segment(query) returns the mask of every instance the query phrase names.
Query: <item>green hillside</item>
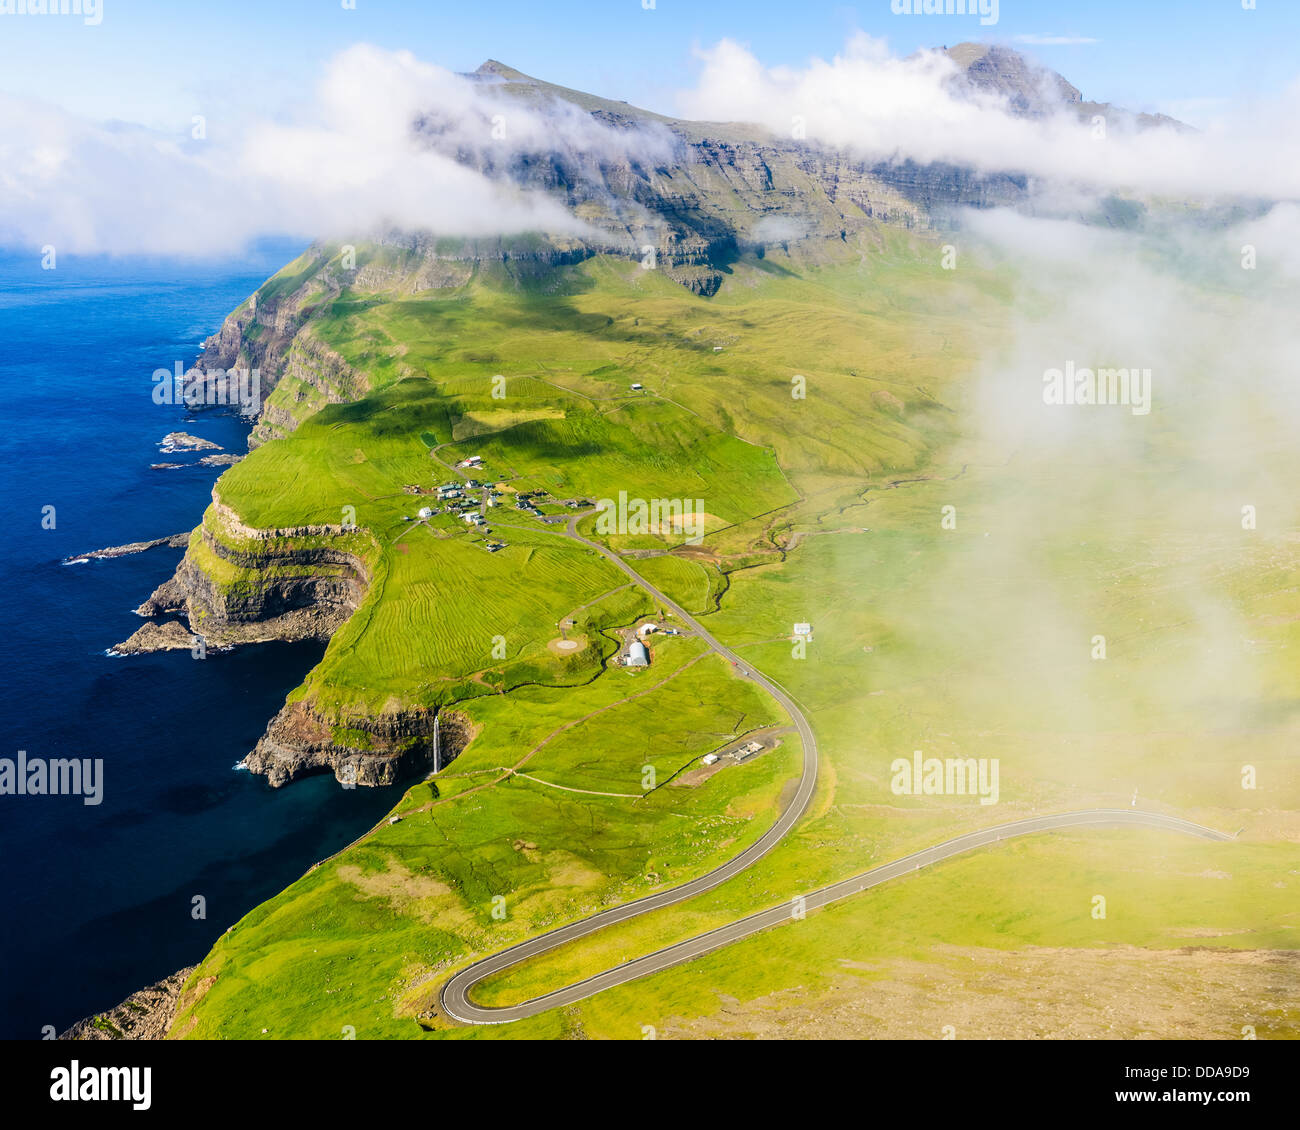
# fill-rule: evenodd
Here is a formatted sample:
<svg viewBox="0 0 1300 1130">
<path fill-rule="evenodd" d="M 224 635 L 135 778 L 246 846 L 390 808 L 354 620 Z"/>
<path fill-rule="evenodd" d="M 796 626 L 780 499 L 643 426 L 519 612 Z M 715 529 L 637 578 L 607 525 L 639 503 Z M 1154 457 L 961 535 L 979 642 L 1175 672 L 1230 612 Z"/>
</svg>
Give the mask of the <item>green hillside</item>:
<svg viewBox="0 0 1300 1130">
<path fill-rule="evenodd" d="M 1300 803 L 1289 759 L 1297 718 L 1279 699 L 1295 678 L 1288 645 L 1300 612 L 1281 532 L 1243 546 L 1230 528 L 1194 522 L 1177 469 L 1188 456 L 1177 418 L 1155 440 L 1103 453 L 1106 475 L 1082 474 L 1070 449 L 1009 454 L 972 432 L 972 364 L 1007 340 L 1012 280 L 999 270 L 941 271 L 936 244 L 896 233 L 821 265 L 752 257 L 708 300 L 628 263 L 599 257 L 554 271 L 542 286 L 480 264 L 461 285 L 411 292 L 397 263 L 387 289 L 314 292 L 312 271 L 295 264 L 267 287 L 300 296 L 301 333 L 342 364 L 303 400 L 301 378 L 284 378 L 269 399 L 283 431 L 221 477 L 219 498 L 253 527 L 335 524 L 351 507 L 372 573 L 364 599 L 295 695 L 341 725 L 352 714 L 401 706 L 453 708 L 468 717 L 473 740 L 435 780 L 414 784 L 386 823 L 235 924 L 192 976 L 172 1036 L 333 1038 L 348 1024 L 367 1037 L 505 1038 L 534 1035 L 635 1036 L 641 1025 L 719 1024 L 720 1003 L 789 989 L 815 1000 L 841 983 L 825 967 L 851 928 L 865 958 L 918 962 L 937 977 L 949 947 L 1179 947 L 1182 930 L 1216 927 L 1228 946 L 1284 947 L 1296 923 L 1286 901 L 1288 816 Z M 661 611 L 610 562 L 566 535 L 569 497 L 592 501 L 619 496 L 697 500 L 708 517 L 702 546 L 641 532 L 600 538 L 797 698 L 812 719 L 824 757 L 817 798 L 798 830 L 751 870 L 707 895 L 560 949 L 484 985 L 484 1004 L 521 1000 L 995 818 L 970 797 L 898 797 L 889 791 L 890 761 L 914 751 L 1002 760 L 998 819 L 1095 805 L 1126 806 L 1130 796 L 1245 836 L 1215 850 L 1140 834 L 1168 863 L 1130 875 L 1128 841 L 1102 846 L 1092 835 L 1024 841 L 987 859 L 966 858 L 706 959 L 709 989 L 696 988 L 691 965 L 513 1026 L 464 1030 L 435 1014 L 438 986 L 476 956 L 716 867 L 763 833 L 798 773 L 799 745 L 777 705 L 689 637 L 655 636 L 648 669 L 619 666 L 622 631 Z M 505 550 L 449 514 L 418 522 L 408 485 L 435 486 L 471 455 L 503 496 L 487 521 Z M 1209 682 L 1205 651 L 1226 642 L 1199 599 L 1210 575 L 1225 615 L 1252 624 L 1251 642 Z M 763 756 L 706 773 L 701 758 L 752 732 L 772 739 Z M 1092 931 L 1086 901 L 1096 888 L 1133 907 Z M 1246 760 L 1271 782 L 1265 805 L 1240 787 Z M 874 937 L 872 907 L 885 902 L 908 924 Z M 338 404 L 342 371 L 365 375 L 366 395 Z M 538 490 L 546 521 L 514 508 L 514 497 Z M 789 638 L 795 622 L 812 622 L 814 639 L 800 654 Z M 1064 867 L 1078 878 L 1035 902 Z M 1146 472 L 1148 492 L 1136 507 L 1128 486 Z M 1106 663 L 1090 657 L 1094 635 L 1109 640 Z M 579 644 L 563 655 L 552 646 L 561 632 Z"/>
</svg>

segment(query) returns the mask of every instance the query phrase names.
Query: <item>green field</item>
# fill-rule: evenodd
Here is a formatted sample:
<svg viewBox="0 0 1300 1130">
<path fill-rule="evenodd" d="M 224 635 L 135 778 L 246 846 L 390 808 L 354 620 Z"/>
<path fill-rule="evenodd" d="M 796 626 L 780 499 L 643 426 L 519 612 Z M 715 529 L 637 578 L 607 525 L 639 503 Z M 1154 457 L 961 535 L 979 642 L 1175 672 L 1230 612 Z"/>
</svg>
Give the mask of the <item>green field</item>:
<svg viewBox="0 0 1300 1130">
<path fill-rule="evenodd" d="M 348 1024 L 362 1037 L 505 1038 L 546 1035 L 641 1038 L 645 1025 L 668 1033 L 771 1034 L 763 1015 L 796 1016 L 789 1010 L 947 976 L 973 960 L 1003 970 L 1012 1000 L 1034 998 L 1024 970 L 1053 950 L 1063 978 L 1086 975 L 1100 951 L 1149 951 L 1155 969 L 1187 948 L 1294 952 L 1300 799 L 1296 760 L 1300 579 L 1291 524 L 1279 521 L 1246 535 L 1237 519 L 1243 490 L 1266 512 L 1293 514 L 1286 486 L 1300 468 L 1282 433 L 1261 438 L 1267 481 L 1247 481 L 1197 448 L 1185 400 L 1150 430 L 1049 445 L 1031 430 L 1013 446 L 975 426 L 975 361 L 1008 338 L 1013 281 L 1002 270 L 941 271 L 931 243 L 894 234 L 862 261 L 819 267 L 745 260 L 711 301 L 650 272 L 602 258 L 556 272 L 545 291 L 477 265 L 465 284 L 428 292 L 320 293 L 304 332 L 367 377 L 367 396 L 333 406 L 308 395 L 297 430 L 262 446 L 220 478 L 218 494 L 250 526 L 332 524 L 353 507 L 358 550 L 373 571 L 366 599 L 295 694 L 336 718 L 395 705 L 454 706 L 472 722 L 474 739 L 437 781 L 412 785 L 388 824 L 293 884 L 224 934 L 195 974 L 172 1035 L 334 1038 Z M 609 561 L 511 506 L 489 513 L 500 554 L 454 518 L 404 521 L 422 503 L 402 487 L 440 483 L 469 454 L 483 457 L 486 480 L 554 497 L 697 499 L 710 518 L 702 547 L 642 533 L 606 537 L 646 577 L 795 697 L 814 723 L 822 758 L 817 797 L 797 829 L 755 867 L 703 897 L 623 924 L 522 966 L 483 986 L 484 1003 L 515 1002 L 962 832 L 1034 813 L 1137 803 L 1242 835 L 1232 844 L 1204 844 L 1150 831 L 1039 836 L 949 862 L 682 967 L 517 1025 L 465 1030 L 432 1013 L 445 978 L 484 953 L 714 867 L 762 834 L 799 770 L 794 736 L 753 761 L 699 778 L 698 758 L 741 734 L 787 723 L 774 703 L 690 638 L 655 637 L 653 664 L 636 672 L 612 664 L 619 633 L 656 609 Z M 925 756 L 998 759 L 999 803 L 891 792 L 891 761 Z M 1209 1005 L 1179 1022 L 1199 1037 L 1258 1022 L 1261 1035 L 1296 1035 L 1295 1007 L 1255 1000 L 1211 1023 Z M 962 997 L 963 1027 L 1008 1036 L 1015 1017 L 979 1020 L 979 1000 Z M 586 646 L 562 659 L 549 646 L 569 616 Z M 312 286 L 301 262 L 269 284 L 277 296 Z M 301 387 L 282 382 L 270 400 L 290 415 Z M 1087 913 L 1098 892 L 1113 908 L 1103 924 Z M 789 639 L 796 622 L 814 626 L 805 649 Z M 1126 1017 L 1122 1035 L 1160 1033 Z M 242 582 L 213 562 L 218 583 Z M 1278 977 L 1295 989 L 1293 962 Z"/>
</svg>

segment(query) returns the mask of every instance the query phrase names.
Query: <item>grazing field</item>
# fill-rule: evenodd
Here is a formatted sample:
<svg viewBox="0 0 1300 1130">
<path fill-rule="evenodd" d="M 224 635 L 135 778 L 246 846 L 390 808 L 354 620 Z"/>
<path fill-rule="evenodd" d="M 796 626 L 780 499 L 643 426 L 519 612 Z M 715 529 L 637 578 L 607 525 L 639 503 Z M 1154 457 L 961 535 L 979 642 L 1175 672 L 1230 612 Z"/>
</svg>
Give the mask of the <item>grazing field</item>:
<svg viewBox="0 0 1300 1130">
<path fill-rule="evenodd" d="M 671 555 L 663 555 L 637 560 L 637 571 L 648 581 L 693 614 L 707 613 L 712 606 L 712 597 L 717 594 L 722 579 L 717 569 L 698 561 Z"/>
<path fill-rule="evenodd" d="M 391 702 L 454 706 L 472 721 L 474 740 L 436 781 L 413 784 L 386 824 L 236 924 L 197 970 L 174 1035 L 363 1036 L 641 1038 L 647 1025 L 664 1034 L 816 1034 L 819 1005 L 833 1034 L 927 1035 L 946 1013 L 936 1006 L 899 1019 L 909 983 L 935 987 L 961 1031 L 988 1036 L 1070 1032 L 1064 996 L 1051 998 L 1052 969 L 1081 986 L 1149 953 L 1152 987 L 1194 967 L 1205 984 L 1168 1023 L 1187 1036 L 1231 1035 L 1233 1025 L 1295 1035 L 1296 1009 L 1268 1004 L 1267 984 L 1294 990 L 1300 791 L 1295 752 L 1300 609 L 1293 533 L 1281 523 L 1242 536 L 1241 492 L 1283 513 L 1297 461 L 1284 444 L 1268 447 L 1274 476 L 1255 483 L 1202 467 L 1176 410 L 1161 427 L 1100 446 L 1085 428 L 1072 447 L 983 431 L 974 359 L 1005 334 L 1009 281 L 996 271 L 942 272 L 926 243 L 892 235 L 860 263 L 815 268 L 746 259 L 711 301 L 645 271 L 600 259 L 560 270 L 548 292 L 480 265 L 463 284 L 410 294 L 393 259 L 393 292 L 323 294 L 306 330 L 369 380 L 367 397 L 319 409 L 288 436 L 263 445 L 219 480 L 220 498 L 252 526 L 334 524 L 351 506 L 373 577 L 364 602 L 296 693 L 340 714 Z M 633 920 L 518 967 L 483 986 L 483 1003 L 514 1003 L 962 832 L 1032 814 L 1100 806 L 1168 810 L 1241 837 L 1226 845 L 1114 830 L 1037 837 L 957 859 L 694 962 L 558 1012 L 502 1028 L 463 1029 L 434 1014 L 439 985 L 477 956 L 718 865 L 762 834 L 797 776 L 801 750 L 791 734 L 753 760 L 687 781 L 682 772 L 735 736 L 787 721 L 767 697 L 692 638 L 653 637 L 648 669 L 614 666 L 619 632 L 659 609 L 611 563 L 566 536 L 566 498 L 613 499 L 698 499 L 710 517 L 702 546 L 580 523 L 783 688 L 810 716 L 822 755 L 817 794 L 804 821 L 756 866 L 703 897 Z M 446 514 L 420 524 L 407 484 L 435 485 L 471 454 L 505 493 L 488 519 L 501 552 Z M 996 798 L 897 793 L 892 762 L 923 756 L 997 761 Z M 1172 1033 L 1125 1005 L 1108 1029 L 1119 1036 Z M 549 525 L 511 506 L 514 492 L 541 490 Z M 974 962 L 995 972 L 998 995 L 954 976 Z M 1255 955 L 1216 972 L 1208 946 Z M 549 646 L 562 630 L 586 646 L 563 658 Z M 274 284 L 283 294 L 304 283 L 301 263 Z M 1085 1012 L 1077 1023 L 1096 1035 L 1106 1014 Z M 1098 893 L 1111 908 L 1103 922 L 1089 913 Z M 1234 983 L 1255 1003 L 1228 1008 Z M 790 639 L 799 622 L 813 625 L 810 642 Z M 289 412 L 293 385 L 271 394 Z"/>
<path fill-rule="evenodd" d="M 1284 845 L 1214 845 L 1149 831 L 1094 831 L 1023 839 L 950 861 L 825 908 L 689 963 L 515 1026 L 448 1030 L 453 1038 L 568 1037 L 642 1039 L 650 1027 L 658 1038 L 943 1038 L 950 1025 L 957 1039 L 1096 1038 L 1241 1038 L 1246 1025 L 1261 1039 L 1300 1039 L 1300 1009 L 1294 992 L 1300 973 L 1295 944 L 1294 850 Z M 549 990 L 573 974 L 537 961 L 484 988 L 483 1001 L 502 1004 Z M 636 954 L 623 940 L 610 938 L 587 964 Z M 692 916 L 692 934 L 728 918 L 728 913 Z M 1092 898 L 1101 892 L 1108 899 L 1106 920 L 1091 917 Z"/>
<path fill-rule="evenodd" d="M 700 656 L 699 646 L 683 640 L 658 670 L 611 670 L 578 689 L 525 688 L 464 703 L 483 735 L 435 782 L 415 785 L 397 808 L 402 822 L 383 826 L 244 918 L 221 939 L 193 979 L 198 991 L 177 1020 L 175 1035 L 254 1037 L 264 1028 L 274 1037 L 334 1038 L 350 1023 L 361 1039 L 420 1035 L 414 1017 L 428 1010 L 442 971 L 476 953 L 701 873 L 741 850 L 770 824 L 778 796 L 796 769 L 798 751 L 769 755 L 687 787 L 668 780 L 676 770 L 713 747 L 715 737 L 770 720 L 770 706 L 756 703 L 748 715 L 735 680 Z M 646 749 L 646 720 L 662 713 L 682 720 L 660 748 Z M 521 775 L 535 771 L 538 777 L 580 789 L 611 786 L 642 797 L 607 797 L 555 788 Z M 646 764 L 659 766 L 657 788 L 641 789 Z M 562 743 L 542 744 L 559 730 Z M 499 771 L 519 764 L 519 776 Z"/>
</svg>

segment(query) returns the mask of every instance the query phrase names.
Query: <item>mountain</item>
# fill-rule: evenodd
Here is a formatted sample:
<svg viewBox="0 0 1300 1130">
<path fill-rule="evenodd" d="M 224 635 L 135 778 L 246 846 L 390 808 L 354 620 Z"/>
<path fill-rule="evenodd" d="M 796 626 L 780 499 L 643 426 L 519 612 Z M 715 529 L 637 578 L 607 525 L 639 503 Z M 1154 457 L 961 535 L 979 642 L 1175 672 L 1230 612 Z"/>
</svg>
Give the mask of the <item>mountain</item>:
<svg viewBox="0 0 1300 1130">
<path fill-rule="evenodd" d="M 1019 52 L 1001 45 L 967 42 L 942 50 L 960 69 L 960 88 L 1004 98 L 1011 113 L 1025 118 L 1044 118 L 1068 108 L 1087 122 L 1100 115 L 1109 123 L 1138 130 L 1165 126 L 1187 131 L 1191 128 L 1168 115 L 1136 113 L 1105 103 L 1085 100 L 1081 91 L 1057 72 L 1034 62 Z"/>
<path fill-rule="evenodd" d="M 535 107 L 576 107 L 601 125 L 647 142 L 616 155 L 554 146 L 540 152 L 515 152 L 502 163 L 492 146 L 443 145 L 443 126 L 433 112 L 416 124 L 431 145 L 487 175 L 550 194 L 600 229 L 607 238 L 579 241 L 579 254 L 605 252 L 642 256 L 644 247 L 653 245 L 660 268 L 698 294 L 712 295 L 722 282 L 727 266 L 745 251 L 800 243 L 803 254 L 818 257 L 826 244 L 843 244 L 880 223 L 927 229 L 938 205 L 986 206 L 1018 199 L 1025 182 L 1014 176 L 985 176 L 945 166 L 924 170 L 912 164 L 873 161 L 745 123 L 698 122 L 676 119 L 539 80 L 491 59 L 467 78 L 503 99 L 516 99 Z M 492 254 L 480 244 L 474 252 Z"/>
<path fill-rule="evenodd" d="M 1172 745 L 1137 764 L 1147 736 L 1203 722 L 1205 751 L 1223 746 L 1223 702 L 1163 663 L 1112 667 L 1087 660 L 1087 636 L 1060 615 L 1072 594 L 1103 594 L 1079 610 L 1143 654 L 1194 654 L 1176 634 L 1130 636 L 1125 625 L 1193 623 L 1178 580 L 1236 562 L 1241 593 L 1284 558 L 1276 542 L 1251 559 L 1236 538 L 1202 537 L 1179 495 L 1206 427 L 1171 439 L 1144 431 L 1085 453 L 1006 428 L 1000 390 L 1013 378 L 1037 408 L 1034 341 L 1053 351 L 1102 322 L 1089 279 L 1047 244 L 1044 288 L 1027 265 L 964 254 L 959 271 L 946 268 L 949 209 L 1030 202 L 1024 175 L 866 159 L 745 124 L 683 121 L 553 85 L 491 60 L 472 76 L 485 97 L 456 115 L 431 105 L 413 123 L 424 143 L 493 180 L 540 192 L 582 223 L 498 239 L 404 230 L 315 244 L 243 302 L 206 346 L 200 365 L 260 369 L 265 395 L 248 456 L 223 474 L 176 574 L 139 608 L 176 647 L 201 634 L 208 649 L 311 636 L 329 644 L 243 763 L 275 786 L 325 771 L 345 785 L 410 784 L 390 818 L 221 935 L 176 1002 L 175 1037 L 335 1037 L 344 1021 L 363 1037 L 455 1035 L 439 986 L 470 959 L 709 872 L 752 846 L 808 781 L 810 753 L 826 766 L 804 828 L 780 847 L 781 867 L 744 886 L 734 913 L 754 912 L 822 876 L 914 851 L 925 820 L 970 827 L 973 796 L 926 796 L 912 809 L 889 782 L 896 750 L 1007 751 L 1010 812 L 1127 806 L 1134 773 L 1165 803 Z M 954 82 L 973 97 L 996 93 L 1021 117 L 1089 112 L 1080 90 L 1009 51 L 959 45 Z M 715 1006 L 681 996 L 611 999 L 603 1014 L 557 1009 L 515 1033 L 634 1036 Z M 1243 725 L 1243 742 L 1220 755 L 1217 795 L 1198 773 L 1179 803 L 1210 807 L 1239 792 L 1236 772 L 1257 728 Z M 794 1000 L 831 964 L 826 940 L 799 964 Z M 1042 860 L 996 888 L 1011 897 L 1041 891 Z M 579 979 L 625 951 L 621 939 L 572 970 Z M 628 502 L 678 517 L 654 525 L 628 520 Z M 921 912 L 880 943 L 892 961 Z M 1135 281 L 1125 276 L 1115 306 L 1127 328 Z M 1197 659 L 1185 672 L 1219 683 L 1224 665 Z M 1149 715 L 1169 684 L 1186 681 L 1192 692 Z M 1212 353 L 1203 368 L 1217 393 L 1225 368 Z M 634 641 L 649 647 L 650 669 L 628 663 Z M 1270 593 L 1248 631 L 1278 611 Z M 1008 903 L 998 919 L 1025 920 L 1024 904 Z M 999 415 L 992 437 L 980 437 L 980 416 Z M 1289 686 L 1280 665 L 1265 685 Z"/>
<path fill-rule="evenodd" d="M 1058 73 L 1033 63 L 1022 54 L 1006 47 L 993 44 L 967 42 L 942 50 L 959 67 L 966 86 L 970 89 L 994 94 L 1005 98 L 1013 114 L 1029 117 L 1044 117 L 1059 111 L 1063 105 L 1078 105 L 1083 101 L 1081 92 Z"/>
<path fill-rule="evenodd" d="M 232 314 L 195 363 L 197 370 L 258 369 L 269 393 L 286 374 L 294 379 L 295 397 L 273 397 L 263 407 L 253 444 L 284 434 L 321 405 L 362 396 L 370 383 L 319 336 L 302 332 L 328 301 L 351 287 L 412 294 L 461 286 L 489 265 L 513 286 L 554 286 L 557 269 L 603 255 L 652 263 L 661 274 L 697 296 L 712 297 L 742 260 L 776 253 L 803 267 L 855 260 L 878 246 L 889 230 L 925 233 L 950 222 L 955 209 L 1027 205 L 1031 180 L 1020 172 L 984 173 L 948 164 L 868 158 L 802 138 L 780 136 L 752 123 L 687 121 L 543 81 L 494 59 L 465 76 L 505 111 L 516 101 L 566 127 L 533 144 L 495 145 L 484 141 L 492 128 L 484 110 L 473 128 L 431 106 L 412 126 L 429 147 L 495 180 L 546 195 L 588 226 L 585 233 L 466 238 L 449 233 L 390 231 L 365 242 L 384 254 L 365 254 L 354 271 L 327 246 L 317 245 Z M 1019 116 L 1038 117 L 1062 110 L 1149 124 L 1156 120 L 1085 101 L 1076 86 L 1009 48 L 964 42 L 944 51 L 961 68 L 957 82 L 970 93 L 996 94 Z M 1132 223 L 1142 206 L 1122 201 L 1086 219 L 1104 223 Z M 599 126 L 599 144 L 590 140 L 591 125 Z"/>
</svg>

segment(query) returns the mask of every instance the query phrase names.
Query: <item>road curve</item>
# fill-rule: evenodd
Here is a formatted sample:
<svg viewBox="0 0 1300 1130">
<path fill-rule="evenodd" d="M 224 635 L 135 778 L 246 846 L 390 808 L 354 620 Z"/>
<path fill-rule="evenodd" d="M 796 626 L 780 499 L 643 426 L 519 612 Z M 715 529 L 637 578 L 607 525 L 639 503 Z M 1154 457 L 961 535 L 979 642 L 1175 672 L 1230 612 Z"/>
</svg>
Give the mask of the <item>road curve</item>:
<svg viewBox="0 0 1300 1130">
<path fill-rule="evenodd" d="M 958 836 L 860 874 L 801 895 L 801 900 L 792 900 L 618 966 L 558 990 L 511 1007 L 485 1008 L 471 1003 L 468 993 L 482 980 L 516 964 L 618 920 L 600 914 L 501 951 L 462 970 L 446 983 L 442 993 L 442 1005 L 450 1017 L 468 1024 L 501 1024 L 519 1020 L 552 1008 L 573 1003 L 608 989 L 671 967 L 796 917 L 796 904 L 800 914 L 979 847 L 1017 836 L 1079 826 L 1138 826 L 1174 831 L 1216 841 L 1230 841 L 1233 837 L 1176 817 L 1129 809 L 1094 809 L 1024 819 Z M 647 899 L 626 905 L 639 908 L 627 917 L 644 912 Z"/>
<path fill-rule="evenodd" d="M 584 515 L 577 515 L 569 521 L 567 533 L 555 532 L 580 542 L 608 559 L 691 629 L 709 648 L 735 664 L 738 674 L 762 687 L 787 711 L 799 735 L 803 750 L 802 771 L 793 797 L 766 833 L 747 849 L 714 870 L 684 884 L 618 906 L 528 940 L 472 965 L 451 979 L 441 991 L 442 1006 L 454 1018 L 469 1023 L 503 1023 L 542 1010 L 525 1007 L 509 1010 L 481 1010 L 469 1002 L 468 991 L 476 982 L 497 971 L 611 925 L 707 892 L 753 865 L 779 843 L 807 808 L 816 787 L 818 755 L 815 735 L 803 712 L 783 688 L 752 668 L 707 631 L 691 614 L 648 582 L 613 551 L 576 533 L 576 522 Z"/>
<path fill-rule="evenodd" d="M 479 982 L 514 965 L 610 926 L 707 892 L 752 866 L 779 843 L 808 808 L 816 786 L 818 753 L 815 735 L 801 709 L 782 687 L 754 669 L 707 631 L 693 616 L 638 574 L 625 560 L 606 547 L 577 533 L 579 514 L 570 519 L 566 531 L 551 531 L 579 542 L 606 558 L 694 631 L 709 648 L 735 665 L 738 674 L 765 689 L 788 713 L 800 737 L 803 755 L 801 775 L 794 795 L 770 829 L 750 847 L 711 872 L 673 888 L 637 899 L 524 941 L 481 960 L 456 973 L 443 987 L 440 997 L 444 1011 L 455 1020 L 475 1024 L 508 1023 L 585 998 L 611 987 L 654 973 L 792 918 L 792 904 L 786 903 L 616 967 L 556 991 L 507 1008 L 483 1008 L 472 1003 L 468 994 Z M 1070 826 L 1139 824 L 1223 840 L 1233 838 L 1178 818 L 1129 810 L 1093 810 L 1027 819 L 964 835 L 803 896 L 801 910 L 815 909 L 830 902 L 959 853 L 1012 836 Z"/>
</svg>

